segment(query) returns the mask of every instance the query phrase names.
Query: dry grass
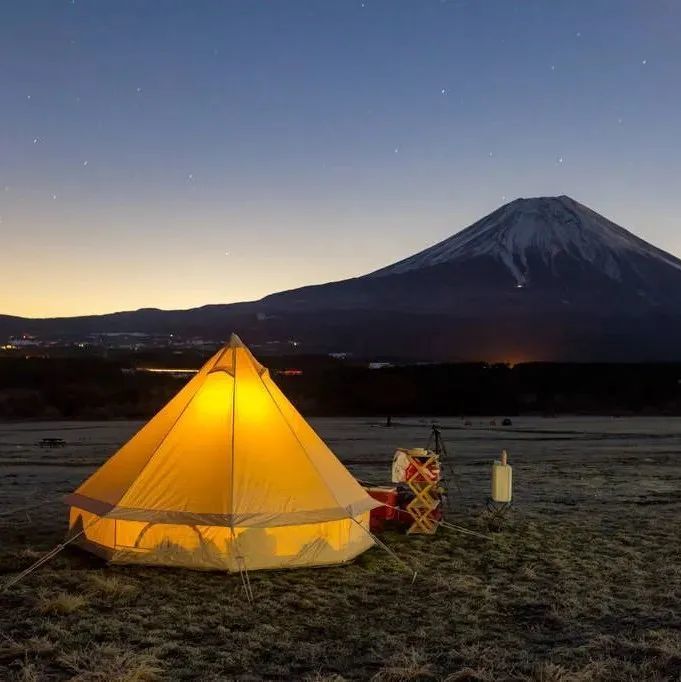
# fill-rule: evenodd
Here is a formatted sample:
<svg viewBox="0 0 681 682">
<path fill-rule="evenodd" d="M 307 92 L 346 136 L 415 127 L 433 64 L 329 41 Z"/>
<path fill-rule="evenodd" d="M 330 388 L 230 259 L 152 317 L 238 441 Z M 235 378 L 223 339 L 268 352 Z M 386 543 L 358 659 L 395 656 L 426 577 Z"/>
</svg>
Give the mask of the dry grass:
<svg viewBox="0 0 681 682">
<path fill-rule="evenodd" d="M 437 679 L 433 673 L 425 655 L 414 649 L 410 649 L 409 651 L 400 653 L 396 656 L 390 664 L 382 669 L 372 677 L 372 682 L 413 682 L 419 680 L 430 680 Z"/>
<path fill-rule="evenodd" d="M 23 642 L 17 641 L 9 637 L 4 637 L 0 644 L 0 665 L 4 662 L 13 663 L 14 671 L 13 677 L 19 682 L 38 682 L 41 678 L 41 667 L 37 661 L 37 657 L 52 655 L 55 651 L 55 647 L 48 639 L 35 637 Z"/>
<path fill-rule="evenodd" d="M 41 678 L 40 668 L 34 663 L 25 660 L 20 662 L 16 675 L 17 682 L 39 682 Z"/>
<path fill-rule="evenodd" d="M 131 602 L 139 595 L 139 590 L 137 586 L 129 582 L 118 576 L 97 572 L 88 576 L 89 586 L 91 593 L 100 595 L 103 598 L 118 604 L 126 604 Z"/>
<path fill-rule="evenodd" d="M 44 638 L 33 637 L 26 641 L 20 642 L 10 637 L 6 637 L 0 641 L 0 661 L 11 661 L 20 658 L 24 658 L 30 655 L 37 656 L 47 654 L 54 651 L 54 645 L 48 639 Z"/>
<path fill-rule="evenodd" d="M 75 682 L 152 682 L 161 678 L 162 669 L 157 658 L 152 653 L 138 653 L 110 645 L 93 644 L 61 655 L 58 659 L 59 664 L 72 674 L 71 680 Z"/>
<path fill-rule="evenodd" d="M 490 679 L 481 671 L 467 667 L 450 674 L 444 678 L 444 682 L 486 682 Z"/>
<path fill-rule="evenodd" d="M 36 610 L 43 614 L 68 615 L 84 607 L 87 603 L 87 598 L 80 594 L 72 594 L 65 592 L 60 592 L 51 596 L 45 589 L 39 593 L 36 603 Z"/>
<path fill-rule="evenodd" d="M 7 593 L 0 593 L 0 680 L 146 681 L 155 679 L 192 680 L 304 680 L 308 682 L 396 681 L 499 682 L 604 682 L 681 680 L 681 536 L 679 532 L 681 468 L 676 456 L 661 455 L 651 463 L 649 453 L 613 466 L 613 454 L 600 461 L 579 440 L 580 466 L 517 465 L 519 502 L 508 523 L 492 542 L 446 530 L 431 538 L 385 534 L 383 538 L 405 561 L 421 566 L 416 582 L 384 552 L 374 548 L 347 566 L 250 574 L 256 604 L 245 602 L 238 575 L 144 567 L 106 566 L 94 556 L 75 550 L 67 550 Z M 29 522 L 4 527 L 0 549 L 0 581 L 20 570 L 63 538 L 64 517 L 49 509 Z M 468 509 L 450 520 L 484 533 L 488 524 Z M 463 488 L 479 490 L 486 481 L 487 469 L 473 461 L 470 471 L 486 480 Z M 565 447 L 552 441 L 537 448 Z"/>
<path fill-rule="evenodd" d="M 492 542 L 449 532 L 430 538 L 387 534 L 384 538 L 402 558 L 422 566 L 416 581 L 379 548 L 367 552 L 350 565 L 325 569 L 252 573 L 255 605 L 245 603 L 238 575 L 149 568 L 104 566 L 96 558 L 76 550 L 63 553 L 55 563 L 2 597 L 1 624 L 7 638 L 0 640 L 0 679 L 132 680 L 175 679 L 302 679 L 317 682 L 372 679 L 378 682 L 445 680 L 449 682 L 513 680 L 532 682 L 568 682 L 678 679 L 681 674 L 681 618 L 677 613 L 681 588 L 681 539 L 675 514 L 619 514 L 614 520 L 594 513 L 557 520 L 518 513 Z M 484 532 L 484 522 L 467 524 Z"/>
</svg>

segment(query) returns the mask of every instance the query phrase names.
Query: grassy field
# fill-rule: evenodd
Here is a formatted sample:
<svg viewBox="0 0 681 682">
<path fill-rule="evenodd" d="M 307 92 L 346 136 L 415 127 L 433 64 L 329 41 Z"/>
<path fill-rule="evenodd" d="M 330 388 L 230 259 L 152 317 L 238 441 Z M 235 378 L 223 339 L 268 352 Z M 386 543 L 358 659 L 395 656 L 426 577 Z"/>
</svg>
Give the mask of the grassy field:
<svg viewBox="0 0 681 682">
<path fill-rule="evenodd" d="M 460 420 L 441 420 L 456 478 L 450 521 L 490 536 L 486 539 L 444 530 L 431 539 L 387 534 L 382 539 L 419 572 L 416 580 L 387 554 L 375 547 L 350 565 L 323 569 L 251 573 L 255 604 L 246 603 L 238 575 L 108 565 L 78 550 L 68 550 L 0 598 L 0 679 L 153 680 L 283 679 L 320 680 L 675 680 L 681 679 L 681 543 L 680 537 L 681 423 L 663 419 L 520 419 L 504 430 L 479 419 L 466 429 Z M 50 499 L 73 488 L 137 428 L 137 423 L 63 423 L 0 424 L 0 513 L 46 500 L 40 509 L 0 517 L 0 580 L 4 581 L 61 540 L 66 524 L 64 507 Z M 386 481 L 394 447 L 425 445 L 430 420 L 401 420 L 389 430 L 367 419 L 314 420 L 315 427 L 357 476 L 372 483 Z M 501 532 L 490 533 L 483 513 L 491 461 L 503 446 L 509 450 L 515 481 L 515 508 Z M 43 436 L 60 436 L 69 443 L 65 449 L 44 451 L 34 445 Z"/>
</svg>

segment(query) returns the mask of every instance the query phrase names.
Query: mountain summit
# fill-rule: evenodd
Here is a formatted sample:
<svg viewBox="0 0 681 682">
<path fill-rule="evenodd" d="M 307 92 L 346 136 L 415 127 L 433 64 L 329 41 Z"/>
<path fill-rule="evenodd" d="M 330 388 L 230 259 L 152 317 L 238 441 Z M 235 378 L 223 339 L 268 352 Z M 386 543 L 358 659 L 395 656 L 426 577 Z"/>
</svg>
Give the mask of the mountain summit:
<svg viewBox="0 0 681 682">
<path fill-rule="evenodd" d="M 359 356 L 386 356 L 425 360 L 493 360 L 654 361 L 681 360 L 681 261 L 641 239 L 567 196 L 516 199 L 451 237 L 401 261 L 360 277 L 277 293 L 251 303 L 206 306 L 186 311 L 140 311 L 100 316 L 46 320 L 29 320 L 0 316 L 0 334 L 31 333 L 51 337 L 100 332 L 141 332 L 191 334 L 225 339 L 234 328 L 256 349 L 285 348 L 292 338 L 307 352 L 349 352 Z"/>
<path fill-rule="evenodd" d="M 573 261 L 596 268 L 612 280 L 620 281 L 629 273 L 634 262 L 653 261 L 681 271 L 681 261 L 651 245 L 568 196 L 519 199 L 503 206 L 466 229 L 439 243 L 399 262 L 375 272 L 373 276 L 393 275 L 436 265 L 464 262 L 476 257 L 487 256 L 504 265 L 520 287 L 526 285 L 531 278 L 531 263 L 539 263 L 559 278 L 566 262 Z"/>
</svg>

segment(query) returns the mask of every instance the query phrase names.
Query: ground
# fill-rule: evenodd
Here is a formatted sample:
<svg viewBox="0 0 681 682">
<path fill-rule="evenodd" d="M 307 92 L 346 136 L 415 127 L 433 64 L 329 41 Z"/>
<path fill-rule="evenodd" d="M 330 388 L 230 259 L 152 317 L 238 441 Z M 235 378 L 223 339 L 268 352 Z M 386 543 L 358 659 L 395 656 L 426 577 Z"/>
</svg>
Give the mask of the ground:
<svg viewBox="0 0 681 682">
<path fill-rule="evenodd" d="M 520 418 L 510 428 L 449 418 L 441 421 L 455 480 L 449 521 L 487 536 L 481 537 L 443 529 L 434 538 L 386 534 L 381 538 L 418 573 L 416 579 L 387 553 L 376 547 L 349 565 L 323 569 L 251 573 L 255 604 L 246 603 L 238 575 L 108 565 L 78 550 L 67 550 L 0 597 L 0 679 L 47 680 L 256 680 L 261 679 L 330 680 L 658 680 L 681 679 L 681 542 L 680 538 L 681 423 L 671 419 L 635 418 Z M 63 539 L 66 511 L 55 498 L 72 489 L 138 427 L 138 423 L 54 423 L 0 424 L 0 582 L 4 582 Z M 386 481 L 394 447 L 425 445 L 430 419 L 396 419 L 391 429 L 369 419 L 313 419 L 313 425 L 357 476 L 372 483 Z M 500 532 L 490 532 L 483 511 L 489 484 L 489 464 L 506 447 L 515 471 L 515 509 Z M 46 435 L 65 438 L 66 448 L 42 451 L 35 443 Z M 40 508 L 7 514 L 16 509 L 41 503 Z"/>
</svg>

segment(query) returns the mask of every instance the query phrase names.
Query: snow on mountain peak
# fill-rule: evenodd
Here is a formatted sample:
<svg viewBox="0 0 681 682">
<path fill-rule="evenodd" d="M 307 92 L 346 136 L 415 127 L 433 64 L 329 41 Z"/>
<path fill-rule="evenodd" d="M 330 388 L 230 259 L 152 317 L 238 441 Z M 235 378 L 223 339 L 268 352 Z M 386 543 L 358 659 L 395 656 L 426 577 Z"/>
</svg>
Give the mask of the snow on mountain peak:
<svg viewBox="0 0 681 682">
<path fill-rule="evenodd" d="M 557 257 L 566 256 L 592 265 L 614 280 L 621 280 L 623 262 L 632 255 L 659 260 L 681 271 L 681 261 L 648 243 L 565 195 L 557 197 L 521 198 L 508 203 L 469 227 L 441 242 L 399 262 L 374 272 L 370 276 L 391 275 L 448 263 L 454 263 L 481 256 L 491 257 L 504 264 L 515 278 L 519 288 L 527 283 L 530 267 L 529 258 L 538 258 L 552 270 Z"/>
</svg>

